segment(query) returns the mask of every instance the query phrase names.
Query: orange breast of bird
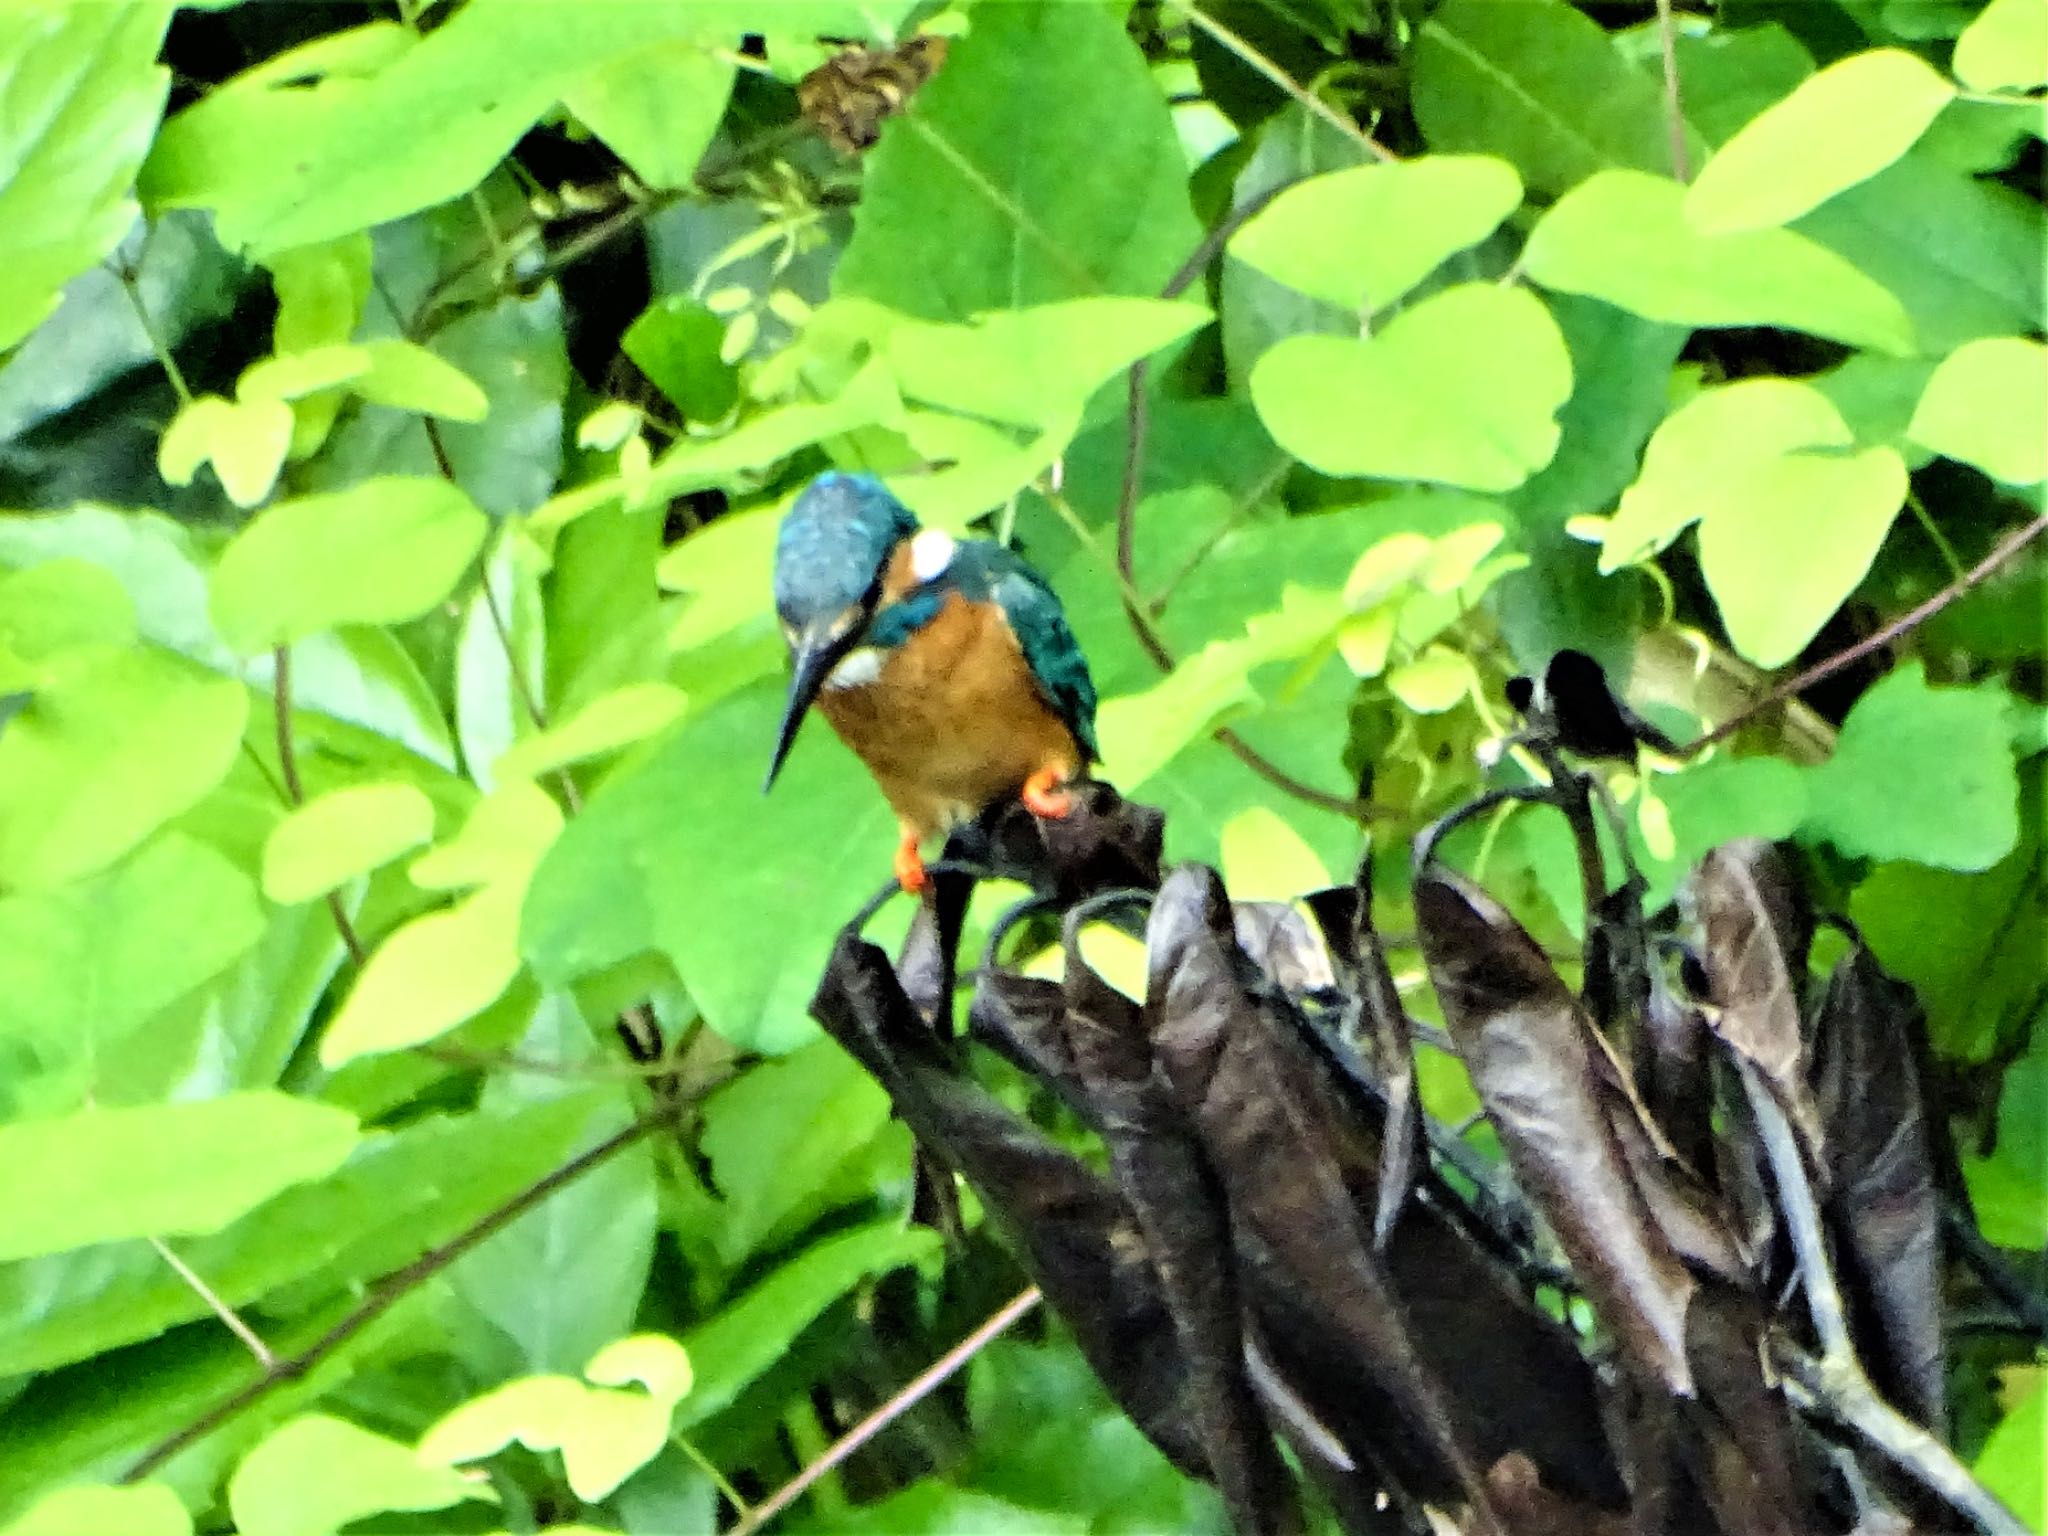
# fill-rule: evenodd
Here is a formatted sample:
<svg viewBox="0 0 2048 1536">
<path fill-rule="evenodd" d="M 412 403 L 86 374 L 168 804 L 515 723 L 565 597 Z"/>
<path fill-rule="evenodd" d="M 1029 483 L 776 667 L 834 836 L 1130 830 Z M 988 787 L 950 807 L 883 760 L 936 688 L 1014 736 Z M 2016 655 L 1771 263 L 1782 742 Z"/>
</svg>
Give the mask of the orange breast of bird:
<svg viewBox="0 0 2048 1536">
<path fill-rule="evenodd" d="M 1072 733 L 1041 696 L 1014 637 L 995 604 L 971 604 L 955 591 L 931 622 L 884 656 L 873 682 L 824 690 L 818 705 L 840 738 L 865 762 L 897 815 L 926 836 L 970 819 L 996 800 L 1017 791 L 1032 773 L 1055 766 L 1063 777 L 1076 776 L 1083 756 Z"/>
</svg>

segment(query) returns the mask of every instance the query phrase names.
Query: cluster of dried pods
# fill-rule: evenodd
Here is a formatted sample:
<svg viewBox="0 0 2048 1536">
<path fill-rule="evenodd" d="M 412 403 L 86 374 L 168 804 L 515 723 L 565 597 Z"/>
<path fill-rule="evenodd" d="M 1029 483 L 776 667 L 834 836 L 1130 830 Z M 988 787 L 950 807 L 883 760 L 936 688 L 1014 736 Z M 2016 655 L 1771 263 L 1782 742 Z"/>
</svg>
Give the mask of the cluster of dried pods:
<svg viewBox="0 0 2048 1536">
<path fill-rule="evenodd" d="M 815 1016 L 886 1087 L 929 1158 L 964 1177 L 1115 1399 L 1175 1465 L 1216 1485 L 1239 1533 L 1303 1530 L 1304 1475 L 1345 1533 L 1660 1533 L 1738 1536 L 2025 1530 L 1949 1452 L 1943 1437 L 1942 1202 L 1954 1188 L 1938 1118 L 1924 1108 L 1918 1005 L 1853 938 L 1825 983 L 1808 984 L 1813 924 L 1789 859 L 1765 844 L 1730 844 L 1701 862 L 1672 908 L 1649 920 L 1632 870 L 1608 887 L 1593 780 L 1545 751 L 1553 782 L 1517 796 L 1547 801 L 1572 824 L 1588 899 L 1581 985 L 1575 990 L 1510 912 L 1437 856 L 1444 822 L 1416 843 L 1416 936 L 1448 1032 L 1407 1017 L 1363 882 L 1307 895 L 1305 907 L 1233 902 L 1209 868 L 1160 869 L 1161 817 L 1095 784 L 1070 822 L 1040 824 L 1017 812 L 977 830 L 976 867 L 1027 879 L 1062 925 L 1064 981 L 1033 978 L 999 963 L 1010 925 L 999 927 L 972 982 L 965 1039 L 954 1029 L 954 952 L 973 874 L 946 864 L 898 963 L 847 928 L 813 1002 Z M 1457 1052 L 1471 1076 L 1506 1163 L 1426 1113 L 1417 1092 L 1416 1043 Z M 975 1075 L 971 1042 L 992 1049 L 1054 1091 L 1102 1147 L 1093 1158 L 1006 1107 Z M 1083 958 L 1080 931 L 1100 921 L 1144 935 L 1150 970 L 1142 1004 L 1111 987 Z"/>
</svg>

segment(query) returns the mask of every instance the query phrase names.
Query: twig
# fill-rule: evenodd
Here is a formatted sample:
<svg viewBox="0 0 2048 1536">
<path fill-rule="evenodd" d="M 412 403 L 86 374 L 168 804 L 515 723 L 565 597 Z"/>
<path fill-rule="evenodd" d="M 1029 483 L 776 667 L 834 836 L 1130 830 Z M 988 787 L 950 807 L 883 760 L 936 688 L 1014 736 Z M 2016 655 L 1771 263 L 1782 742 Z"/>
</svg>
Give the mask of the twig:
<svg viewBox="0 0 2048 1536">
<path fill-rule="evenodd" d="M 1193 0 L 1177 0 L 1177 5 L 1193 24 L 1252 69 L 1266 78 L 1303 107 L 1355 141 L 1381 162 L 1396 162 L 1398 156 L 1374 139 L 1348 117 L 1338 112 L 1308 90 L 1241 36 L 1203 12 Z"/>
<path fill-rule="evenodd" d="M 284 796 L 293 807 L 303 805 L 306 797 L 298 767 L 291 718 L 291 678 L 289 645 L 274 647 L 273 707 L 276 749 L 278 754 Z M 353 963 L 359 967 L 367 962 L 368 952 L 345 907 L 338 891 L 329 891 L 324 900 L 340 937 Z"/>
<path fill-rule="evenodd" d="M 1036 1307 L 1043 1298 L 1036 1285 L 1022 1291 L 896 1393 L 838 1439 L 825 1452 L 726 1531 L 725 1536 L 751 1536 L 803 1495 L 807 1490 L 958 1371 L 982 1349 Z"/>
<path fill-rule="evenodd" d="M 136 269 L 122 256 L 108 258 L 106 265 L 121 286 L 157 361 L 164 371 L 181 405 L 192 402 L 193 394 L 170 347 L 157 329 L 147 307 Z"/>
<path fill-rule="evenodd" d="M 1916 607 L 1859 642 L 1801 672 L 1685 748 L 1688 758 L 1733 734 L 1763 712 L 1790 699 L 1906 635 L 1983 582 L 2048 529 L 2048 514 L 2007 533 L 1979 563 Z"/>
<path fill-rule="evenodd" d="M 2031 1332 L 2039 1342 L 2048 1343 L 2048 1297 L 2017 1275 L 1997 1248 L 1985 1237 L 1966 1208 L 1944 1200 L 1942 1219 L 1962 1258 L 1985 1287 L 2024 1329 Z"/>
<path fill-rule="evenodd" d="M 276 1367 L 276 1357 L 265 1342 L 228 1302 L 223 1298 L 164 1241 L 153 1235 L 146 1239 L 165 1262 L 252 1354 L 267 1371 Z"/>
<path fill-rule="evenodd" d="M 1115 566 L 1123 609 L 1142 650 L 1160 672 L 1170 672 L 1177 663 L 1148 616 L 1135 580 L 1135 520 L 1149 426 L 1148 387 L 1149 363 L 1141 358 L 1128 370 L 1125 456 L 1115 516 Z M 1296 799 L 1354 820 L 1366 820 L 1365 806 L 1360 800 L 1326 791 L 1293 776 L 1250 746 L 1235 730 L 1220 726 L 1212 734 L 1214 739 L 1260 778 Z M 1290 179 L 1256 194 L 1217 223 L 1160 291 L 1162 300 L 1176 298 L 1196 280 L 1239 228 L 1294 182 Z"/>
<path fill-rule="evenodd" d="M 2026 1536 L 2027 1527 L 1973 1477 L 1948 1446 L 1886 1402 L 1873 1386 L 1854 1348 L 1842 1296 L 1827 1253 L 1818 1205 L 1788 1118 L 1754 1065 L 1738 1056 L 1735 1062 L 1763 1144 L 1779 1207 L 1792 1241 L 1799 1276 L 1822 1352 L 1818 1359 L 1781 1340 L 1773 1340 L 1772 1356 L 1782 1372 L 1810 1395 L 1814 1408 L 1854 1431 L 1927 1490 L 1993 1536 Z"/>
<path fill-rule="evenodd" d="M 195 1420 L 156 1444 L 123 1472 L 118 1480 L 123 1485 L 141 1480 L 288 1381 L 300 1380 L 418 1287 L 568 1185 L 674 1118 L 676 1109 L 665 1104 L 613 1136 L 547 1174 L 449 1240 L 370 1284 L 363 1300 L 303 1350 L 271 1362 L 259 1377 L 225 1398 Z"/>
<path fill-rule="evenodd" d="M 1665 114 L 1670 143 L 1670 156 L 1673 178 L 1682 183 L 1690 181 L 1691 171 L 1681 93 L 1681 85 L 1675 48 L 1676 29 L 1672 0 L 1656 0 L 1661 47 Z"/>
<path fill-rule="evenodd" d="M 1991 1536 L 2031 1536 L 2030 1528 L 1973 1477 L 1968 1468 L 1935 1436 L 1882 1401 L 1857 1370 L 1855 1381 L 1843 1381 L 1827 1364 L 1783 1340 L 1772 1339 L 1771 1361 L 1797 1402 L 1847 1428 L 1926 1489 Z"/>
</svg>

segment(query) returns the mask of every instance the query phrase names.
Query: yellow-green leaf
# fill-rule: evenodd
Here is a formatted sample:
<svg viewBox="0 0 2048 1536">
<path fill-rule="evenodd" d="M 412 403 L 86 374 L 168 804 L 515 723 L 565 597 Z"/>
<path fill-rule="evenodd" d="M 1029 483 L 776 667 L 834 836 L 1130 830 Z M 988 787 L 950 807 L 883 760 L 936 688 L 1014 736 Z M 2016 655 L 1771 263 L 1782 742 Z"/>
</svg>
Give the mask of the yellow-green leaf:
<svg viewBox="0 0 2048 1536">
<path fill-rule="evenodd" d="M 1907 430 L 1913 440 L 1948 457 L 1974 465 L 1993 478 L 2018 486 L 2032 485 L 2048 478 L 2048 372 L 2048 346 L 2030 337 L 1992 337 L 1966 343 L 1941 362 L 1929 380 Z"/>
<path fill-rule="evenodd" d="M 431 839 L 435 812 L 427 796 L 412 784 L 394 781 L 346 787 L 315 798 L 293 812 L 273 829 L 264 847 L 263 888 L 270 900 L 285 904 L 309 901 Z"/>
</svg>

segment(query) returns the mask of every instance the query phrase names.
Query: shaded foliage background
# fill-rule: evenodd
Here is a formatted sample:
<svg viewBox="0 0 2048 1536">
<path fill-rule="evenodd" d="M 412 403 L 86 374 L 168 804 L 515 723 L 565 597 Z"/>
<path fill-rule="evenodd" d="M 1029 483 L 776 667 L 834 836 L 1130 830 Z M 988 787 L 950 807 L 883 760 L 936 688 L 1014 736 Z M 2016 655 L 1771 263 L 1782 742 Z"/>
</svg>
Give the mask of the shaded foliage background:
<svg viewBox="0 0 2048 1536">
<path fill-rule="evenodd" d="M 1408 836 L 1489 786 L 1539 780 L 1501 689 L 1564 645 L 1598 657 L 1660 729 L 1716 748 L 1610 772 L 1653 908 L 1709 850 L 1738 837 L 1790 840 L 1806 887 L 1920 995 L 1925 1075 L 1964 1187 L 1950 1190 L 1949 1438 L 2012 1507 L 2043 1523 L 2042 1252 L 2048 1238 L 2048 1049 L 2043 988 L 2042 132 L 2042 0 L 1727 0 L 1711 9 L 1535 0 L 1215 0 L 1203 8 L 1077 0 L 491 0 L 292 4 L 28 0 L 0 15 L 0 253 L 0 1165 L 0 1529 L 319 1531 L 392 1510 L 435 1530 L 726 1528 L 1016 1294 L 1022 1278 L 971 1192 L 943 1241 L 887 1093 L 807 1017 L 838 928 L 885 872 L 890 824 L 870 785 L 822 731 L 758 801 L 783 664 L 764 594 L 775 517 L 829 463 L 880 471 L 926 521 L 1010 537 L 1053 577 L 1103 688 L 1104 778 L 1164 811 L 1167 859 L 1214 862 L 1238 901 L 1338 887 L 1371 830 L 1370 889 L 1404 1007 L 1437 1022 L 1414 932 Z M 1061 1324 L 1034 1317 L 808 1490 L 792 1529 L 1220 1529 L 1223 1508 L 1113 1409 Z M 1503 807 L 1443 845 L 1557 956 L 1577 955 L 1581 864 L 1559 819 Z M 976 1051 L 986 1088 L 1079 1158 L 1095 1145 L 1067 1109 Z M 1455 1054 L 1420 1052 L 1418 1103 L 1444 1125 L 1481 1108 Z M 1145 992 L 1130 937 L 1099 924 L 1075 936 L 1108 988 Z M 1821 1065 L 1876 1096 L 1898 1053 Z M 1017 889 L 986 888 L 967 916 L 972 951 Z"/>
</svg>

